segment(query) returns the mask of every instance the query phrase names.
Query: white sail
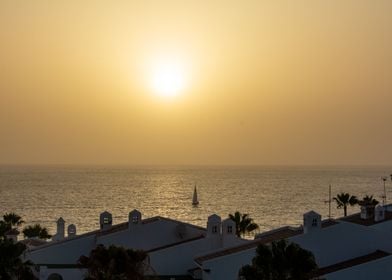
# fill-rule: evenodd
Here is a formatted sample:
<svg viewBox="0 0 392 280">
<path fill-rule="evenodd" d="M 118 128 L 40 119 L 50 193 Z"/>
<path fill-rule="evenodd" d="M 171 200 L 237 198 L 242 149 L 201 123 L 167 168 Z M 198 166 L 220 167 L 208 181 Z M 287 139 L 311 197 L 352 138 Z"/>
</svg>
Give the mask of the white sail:
<svg viewBox="0 0 392 280">
<path fill-rule="evenodd" d="M 196 186 L 195 185 L 193 196 L 192 204 L 194 205 L 198 205 L 199 203 L 198 199 Z"/>
</svg>

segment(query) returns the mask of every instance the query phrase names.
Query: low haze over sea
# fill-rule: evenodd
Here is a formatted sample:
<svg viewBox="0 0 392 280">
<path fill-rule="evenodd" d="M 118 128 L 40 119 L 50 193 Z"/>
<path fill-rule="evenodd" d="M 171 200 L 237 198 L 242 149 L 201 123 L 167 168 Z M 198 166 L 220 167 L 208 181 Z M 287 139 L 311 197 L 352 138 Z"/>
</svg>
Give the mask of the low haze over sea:
<svg viewBox="0 0 392 280">
<path fill-rule="evenodd" d="M 144 217 L 163 216 L 205 226 L 208 214 L 216 213 L 224 217 L 237 210 L 251 215 L 260 226 L 261 231 L 285 225 L 299 225 L 302 221 L 302 213 L 313 209 L 327 218 L 328 212 L 328 186 L 332 184 L 332 197 L 343 190 L 359 197 L 368 194 L 373 195 L 382 202 L 383 184 L 381 177 L 386 176 L 387 199 L 392 203 L 392 184 L 390 176 L 392 167 L 375 166 L 371 167 L 217 167 L 94 167 L 48 166 L 30 167 L 0 166 L 0 214 L 13 211 L 22 216 L 27 224 L 39 223 L 48 228 L 53 235 L 55 231 L 55 222 L 61 215 L 68 224 L 76 224 L 79 233 L 97 229 L 99 222 L 99 214 L 106 209 L 113 214 L 113 222 L 116 224 L 127 220 L 128 212 L 135 208 L 140 210 Z M 192 206 L 192 196 L 195 183 L 197 186 L 200 204 L 197 208 Z M 332 202 L 332 216 L 337 217 L 343 214 Z M 349 209 L 349 213 L 360 210 L 355 207 Z"/>
</svg>

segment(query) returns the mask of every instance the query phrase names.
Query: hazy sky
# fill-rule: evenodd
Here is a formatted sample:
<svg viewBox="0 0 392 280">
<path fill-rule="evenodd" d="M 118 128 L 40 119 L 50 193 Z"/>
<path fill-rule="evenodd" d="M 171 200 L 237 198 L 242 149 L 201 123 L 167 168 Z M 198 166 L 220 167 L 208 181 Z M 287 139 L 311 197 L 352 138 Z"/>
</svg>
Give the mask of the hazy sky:
<svg viewBox="0 0 392 280">
<path fill-rule="evenodd" d="M 29 1 L 1 0 L 0 6 L 0 163 L 7 164 L 259 164 L 392 164 L 392 1 L 331 0 L 327 1 L 250 1 L 164 1 Z M 175 97 L 160 97 L 152 84 L 154 72 L 162 63 L 180 65 L 183 87 Z"/>
</svg>

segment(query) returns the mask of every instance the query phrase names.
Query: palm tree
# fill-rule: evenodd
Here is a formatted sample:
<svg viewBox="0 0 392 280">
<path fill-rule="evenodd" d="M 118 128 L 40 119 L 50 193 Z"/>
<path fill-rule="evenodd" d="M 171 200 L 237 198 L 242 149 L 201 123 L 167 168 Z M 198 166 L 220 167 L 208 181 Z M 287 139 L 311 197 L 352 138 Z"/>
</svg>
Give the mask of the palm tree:
<svg viewBox="0 0 392 280">
<path fill-rule="evenodd" d="M 0 279 L 9 280 L 13 279 L 24 280 L 33 280 L 37 279 L 34 275 L 32 271 L 33 264 L 29 261 L 23 261 L 23 255 L 26 249 L 25 245 L 21 243 L 15 243 L 10 239 L 0 239 Z"/>
<path fill-rule="evenodd" d="M 369 196 L 370 195 L 366 195 L 363 199 L 358 202 L 359 205 L 364 206 L 368 206 L 373 207 L 371 206 L 375 207 L 378 203 L 379 205 L 379 201 L 377 201 L 377 200 L 373 198 L 373 195 Z"/>
<path fill-rule="evenodd" d="M 249 217 L 249 214 L 242 214 L 238 211 L 237 211 L 233 214 L 229 214 L 229 218 L 235 222 L 236 226 L 236 234 L 239 238 L 247 233 L 250 233 L 258 229 L 260 227 L 255 223 L 254 223 L 252 218 Z"/>
<path fill-rule="evenodd" d="M 274 242 L 270 245 L 260 244 L 256 250 L 256 255 L 253 259 L 251 265 L 247 265 L 241 268 L 239 274 L 240 277 L 245 280 L 284 280 L 289 279 L 304 280 L 313 279 L 314 274 L 318 267 L 315 261 L 314 255 L 309 251 L 305 250 L 295 243 L 289 243 L 285 240 L 282 240 Z"/>
<path fill-rule="evenodd" d="M 342 192 L 332 199 L 336 201 L 338 210 L 339 209 L 342 208 L 344 209 L 344 216 L 347 216 L 347 207 L 348 205 L 353 206 L 357 204 L 358 204 L 358 200 L 356 196 L 352 196 L 348 193 L 344 193 Z"/>
<path fill-rule="evenodd" d="M 51 238 L 51 235 L 48 234 L 48 230 L 44 227 L 42 227 L 38 224 L 33 225 L 35 226 L 29 226 L 23 229 L 23 233 L 25 237 L 30 238 L 37 237 L 41 239 L 47 239 Z"/>
<path fill-rule="evenodd" d="M 374 217 L 375 207 L 378 203 L 379 205 L 379 201 L 373 198 L 373 195 L 369 196 L 370 195 L 367 195 L 361 199 L 358 203 L 360 206 L 365 208 L 366 213 L 366 217 L 370 218 L 373 217 Z"/>
<path fill-rule="evenodd" d="M 12 227 L 19 226 L 24 223 L 21 216 L 20 216 L 15 213 L 6 213 L 3 217 L 4 222 L 8 224 Z"/>
<path fill-rule="evenodd" d="M 80 266 L 89 269 L 85 280 L 115 280 L 119 279 L 130 280 L 141 280 L 145 279 L 144 274 L 147 268 L 146 262 L 148 255 L 143 251 L 128 249 L 112 245 L 108 248 L 105 248 L 104 245 L 99 245 L 93 250 L 92 250 L 89 257 L 83 256 L 80 257 L 78 263 Z"/>
</svg>

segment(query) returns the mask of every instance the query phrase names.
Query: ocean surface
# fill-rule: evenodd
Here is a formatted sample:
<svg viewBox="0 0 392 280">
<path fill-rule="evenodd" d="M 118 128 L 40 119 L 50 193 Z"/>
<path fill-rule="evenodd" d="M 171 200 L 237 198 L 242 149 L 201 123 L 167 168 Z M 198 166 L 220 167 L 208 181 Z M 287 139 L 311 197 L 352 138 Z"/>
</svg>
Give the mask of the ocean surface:
<svg viewBox="0 0 392 280">
<path fill-rule="evenodd" d="M 386 186 L 388 202 L 392 202 L 392 184 L 390 176 L 392 167 L 213 167 L 94 167 L 50 166 L 28 167 L 0 166 L 0 214 L 7 212 L 15 212 L 23 217 L 27 224 L 39 223 L 48 228 L 51 234 L 55 234 L 56 220 L 62 216 L 68 224 L 76 224 L 78 234 L 99 228 L 99 214 L 106 209 L 113 214 L 113 220 L 115 224 L 127 221 L 128 212 L 136 208 L 142 212 L 143 217 L 163 216 L 205 226 L 209 215 L 216 213 L 223 218 L 237 210 L 243 213 L 249 213 L 260 226 L 260 232 L 285 225 L 301 225 L 303 213 L 313 209 L 324 216 L 328 217 L 328 186 L 332 184 L 332 196 L 343 191 L 361 197 L 366 194 L 373 195 L 382 202 L 383 186 L 382 176 L 387 176 Z M 194 185 L 197 185 L 200 204 L 196 207 L 191 206 Z M 344 212 L 332 202 L 332 217 L 339 217 Z M 358 206 L 348 209 L 349 214 L 360 210 Z"/>
</svg>

